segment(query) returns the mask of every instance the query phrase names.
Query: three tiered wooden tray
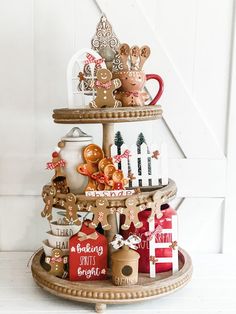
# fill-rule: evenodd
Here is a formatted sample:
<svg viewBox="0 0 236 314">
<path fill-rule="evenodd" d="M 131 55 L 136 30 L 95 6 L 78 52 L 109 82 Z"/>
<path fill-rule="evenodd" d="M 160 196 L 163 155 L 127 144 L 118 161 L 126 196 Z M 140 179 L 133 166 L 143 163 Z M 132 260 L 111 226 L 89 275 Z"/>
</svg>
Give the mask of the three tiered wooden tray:
<svg viewBox="0 0 236 314">
<path fill-rule="evenodd" d="M 95 308 L 96 312 L 101 312 L 106 308 L 106 304 L 128 303 L 146 300 L 171 293 L 183 286 L 190 280 L 192 273 L 192 264 L 190 256 L 183 249 L 179 249 L 179 271 L 172 275 L 172 272 L 168 272 L 158 273 L 155 279 L 149 277 L 149 274 L 145 274 L 139 273 L 139 279 L 138 284 L 126 287 L 122 286 L 114 286 L 110 280 L 100 281 L 71 282 L 65 279 L 61 279 L 49 274 L 46 269 L 43 250 L 39 251 L 34 257 L 32 261 L 32 270 L 33 278 L 40 287 L 57 296 L 76 301 L 96 304 Z M 129 122 L 154 120 L 162 117 L 162 110 L 159 105 L 151 106 L 126 108 L 86 109 L 55 109 L 53 115 L 55 123 L 71 124 L 94 123 L 102 123 L 103 127 L 103 149 L 106 156 L 110 158 L 110 147 L 113 143 L 114 135 L 114 123 L 125 122 Z M 148 202 L 154 193 L 158 190 L 166 197 L 162 199 L 166 203 L 175 197 L 177 189 L 175 183 L 169 179 L 168 185 L 164 186 L 140 188 L 139 199 L 140 204 L 144 204 Z M 116 219 L 116 215 L 109 215 L 109 222 L 112 226 L 111 230 L 104 232 L 109 242 L 110 242 L 118 230 Z M 111 206 L 122 206 L 126 198 L 124 197 L 107 198 Z M 84 195 L 77 195 L 78 204 L 86 202 L 93 202 L 97 199 L 88 197 Z M 63 194 L 59 196 L 63 199 Z M 47 189 L 47 185 L 43 189 Z"/>
</svg>

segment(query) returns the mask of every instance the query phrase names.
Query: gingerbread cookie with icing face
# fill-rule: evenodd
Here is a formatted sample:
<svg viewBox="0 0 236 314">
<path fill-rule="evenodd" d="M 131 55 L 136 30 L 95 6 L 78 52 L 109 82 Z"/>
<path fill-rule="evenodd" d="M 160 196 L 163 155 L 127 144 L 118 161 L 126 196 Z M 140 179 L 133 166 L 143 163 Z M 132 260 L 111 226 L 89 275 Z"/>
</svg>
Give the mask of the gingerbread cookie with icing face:
<svg viewBox="0 0 236 314">
<path fill-rule="evenodd" d="M 64 274 L 65 273 L 64 266 L 68 261 L 68 259 L 67 257 L 63 257 L 63 253 L 60 249 L 56 248 L 52 250 L 52 255 L 51 257 L 47 257 L 45 258 L 45 262 L 49 264 L 51 267 L 49 273 L 53 275 L 61 278 Z"/>
<path fill-rule="evenodd" d="M 126 208 L 123 209 L 121 213 L 125 215 L 125 221 L 123 225 L 121 227 L 122 230 L 127 230 L 129 229 L 132 221 L 135 227 L 136 228 L 141 228 L 143 225 L 143 223 L 139 221 L 138 214 L 140 210 L 140 208 L 136 205 L 138 205 L 138 201 L 136 197 L 131 197 L 127 199 L 126 198 L 125 204 Z"/>
<path fill-rule="evenodd" d="M 94 214 L 93 219 L 93 220 L 89 225 L 89 227 L 94 228 L 96 228 L 100 222 L 103 229 L 105 230 L 109 230 L 111 229 L 111 225 L 108 223 L 107 216 L 112 213 L 111 212 L 109 207 L 109 203 L 107 199 L 103 197 L 101 197 L 96 200 L 96 206 L 91 206 L 89 210 L 90 211 Z"/>
<path fill-rule="evenodd" d="M 153 195 L 152 200 L 154 201 L 147 203 L 147 208 L 149 208 L 151 209 L 151 213 L 148 219 L 148 222 L 151 222 L 155 217 L 155 215 L 157 219 L 160 219 L 163 215 L 162 210 L 161 212 L 161 207 L 162 203 L 164 203 L 167 199 L 168 198 L 159 191 L 158 191 Z"/>
<path fill-rule="evenodd" d="M 125 188 L 125 186 L 128 182 L 128 180 L 124 178 L 124 175 L 122 171 L 122 170 L 117 169 L 119 170 L 115 170 L 112 174 L 112 178 L 109 182 L 109 185 L 111 185 L 113 190 L 124 190 Z"/>
<path fill-rule="evenodd" d="M 113 92 L 121 86 L 121 81 L 118 79 L 113 79 L 112 81 L 112 73 L 107 69 L 99 69 L 97 72 L 97 79 L 94 87 L 97 93 L 96 99 L 91 102 L 90 103 L 90 107 L 93 108 L 105 108 L 107 107 L 114 108 L 122 106 L 122 103 L 118 100 L 116 100 L 113 94 Z"/>
<path fill-rule="evenodd" d="M 77 217 L 77 213 L 76 196 L 72 193 L 70 193 L 66 195 L 66 200 L 64 204 L 64 206 L 66 209 L 66 215 L 64 219 L 64 222 L 67 224 L 75 224 L 79 226 L 81 225 L 81 220 L 80 222 L 78 215 Z"/>
</svg>

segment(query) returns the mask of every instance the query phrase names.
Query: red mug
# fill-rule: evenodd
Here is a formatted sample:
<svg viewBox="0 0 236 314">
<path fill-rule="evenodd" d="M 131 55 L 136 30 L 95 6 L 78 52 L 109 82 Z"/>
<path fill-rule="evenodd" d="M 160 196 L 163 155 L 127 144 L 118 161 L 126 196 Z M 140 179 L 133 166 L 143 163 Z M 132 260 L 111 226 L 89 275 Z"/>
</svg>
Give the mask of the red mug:
<svg viewBox="0 0 236 314">
<path fill-rule="evenodd" d="M 114 72 L 113 76 L 120 79 L 122 84 L 121 88 L 116 91 L 115 98 L 121 101 L 123 107 L 144 106 L 146 101 L 149 99 L 149 96 L 143 89 L 146 82 L 151 79 L 158 81 L 159 87 L 157 93 L 149 105 L 155 105 L 160 98 L 163 92 L 164 87 L 164 83 L 162 79 L 159 75 L 155 74 L 146 74 L 142 71 L 138 71 L 134 70 L 134 71 L 128 70 L 130 71 L 124 71 Z"/>
</svg>

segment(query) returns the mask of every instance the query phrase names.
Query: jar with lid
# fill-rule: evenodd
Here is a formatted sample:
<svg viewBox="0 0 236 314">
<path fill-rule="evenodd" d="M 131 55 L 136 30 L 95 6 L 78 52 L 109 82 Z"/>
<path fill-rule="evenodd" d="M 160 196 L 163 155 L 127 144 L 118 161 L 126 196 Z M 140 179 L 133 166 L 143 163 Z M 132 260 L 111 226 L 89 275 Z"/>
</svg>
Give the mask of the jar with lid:
<svg viewBox="0 0 236 314">
<path fill-rule="evenodd" d="M 85 187 L 87 183 L 87 177 L 82 175 L 77 172 L 77 168 L 79 164 L 84 162 L 83 157 L 83 148 L 92 143 L 92 136 L 85 134 L 79 127 L 73 127 L 61 140 L 62 142 L 60 154 L 63 159 L 65 160 L 66 164 L 64 169 L 67 180 L 67 182 L 71 192 L 76 194 L 83 193 Z"/>
</svg>

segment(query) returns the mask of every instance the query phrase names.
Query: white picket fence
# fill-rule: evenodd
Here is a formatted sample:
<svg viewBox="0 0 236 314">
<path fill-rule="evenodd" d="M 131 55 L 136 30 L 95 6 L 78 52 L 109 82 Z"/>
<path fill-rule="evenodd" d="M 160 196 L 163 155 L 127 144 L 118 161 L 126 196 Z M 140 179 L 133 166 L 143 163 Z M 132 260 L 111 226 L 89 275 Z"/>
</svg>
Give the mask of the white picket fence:
<svg viewBox="0 0 236 314">
<path fill-rule="evenodd" d="M 139 147 L 135 144 L 130 147 L 127 147 L 124 143 L 119 150 L 121 155 L 128 149 L 131 155 L 128 159 L 126 158 L 122 158 L 120 163 L 121 169 L 127 178 L 131 172 L 135 178 L 133 180 L 129 180 L 129 187 L 146 186 L 151 186 L 168 185 L 168 165 L 167 148 L 165 143 L 161 143 L 160 145 L 148 145 L 144 143 Z M 118 155 L 118 148 L 115 144 L 111 146 L 111 157 Z M 153 156 L 153 152 L 158 150 L 160 154 L 157 159 L 152 157 Z"/>
<path fill-rule="evenodd" d="M 155 279 L 156 275 L 156 263 L 172 263 L 172 272 L 174 273 L 178 271 L 178 249 L 177 240 L 178 230 L 178 226 L 177 215 L 173 215 L 171 219 L 172 223 L 172 228 L 170 229 L 162 229 L 161 233 L 164 234 L 171 234 L 172 236 L 172 241 L 170 242 L 156 242 L 156 238 L 157 237 L 153 236 L 149 243 L 149 247 L 150 267 L 150 277 Z M 159 248 L 171 248 L 172 253 L 172 257 L 158 257 L 154 263 L 151 259 L 151 257 L 155 257 L 155 250 Z M 154 232 L 155 228 L 155 219 L 153 219 L 149 224 L 149 231 Z M 173 249 L 173 243 L 176 243 L 176 244 Z"/>
</svg>

